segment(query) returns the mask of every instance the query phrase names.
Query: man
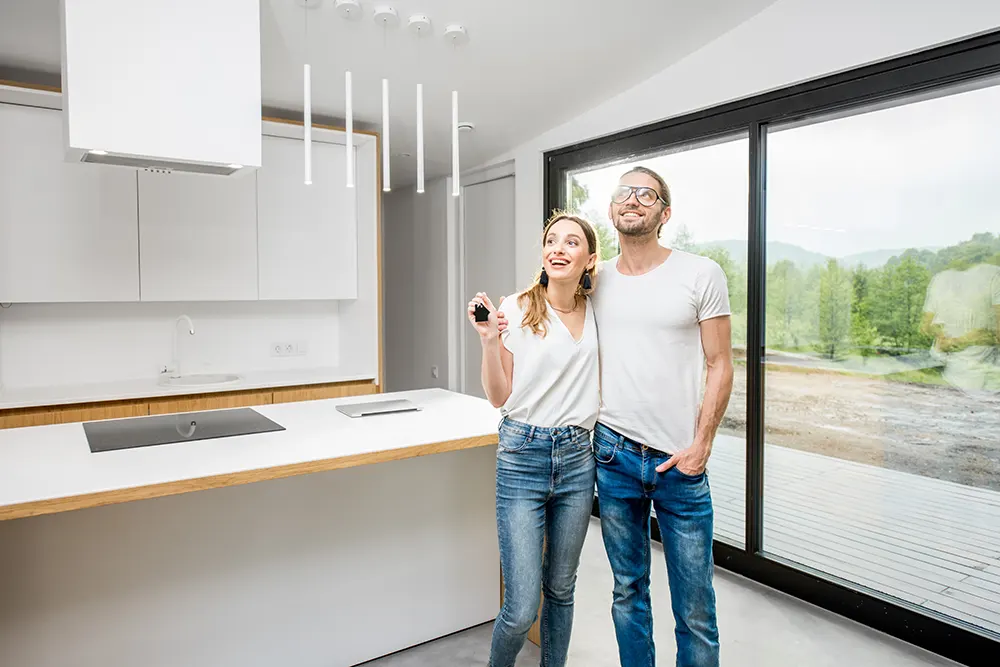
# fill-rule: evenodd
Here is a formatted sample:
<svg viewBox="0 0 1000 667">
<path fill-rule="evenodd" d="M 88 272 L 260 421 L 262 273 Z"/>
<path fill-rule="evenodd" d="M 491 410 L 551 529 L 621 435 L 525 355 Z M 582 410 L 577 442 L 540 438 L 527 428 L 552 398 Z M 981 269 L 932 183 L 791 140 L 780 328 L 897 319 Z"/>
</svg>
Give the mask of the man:
<svg viewBox="0 0 1000 667">
<path fill-rule="evenodd" d="M 614 574 L 613 615 L 622 667 L 654 667 L 655 659 L 650 598 L 650 507 L 655 510 L 664 548 L 674 617 L 678 667 L 718 667 L 719 647 L 713 580 L 713 509 L 706 468 L 715 434 L 729 402 L 733 379 L 730 310 L 726 277 L 719 265 L 708 258 L 660 246 L 659 237 L 671 214 L 669 187 L 654 171 L 638 166 L 622 176 L 609 204 L 609 216 L 619 234 L 620 255 L 601 264 L 593 300 L 599 336 L 602 400 L 594 440 L 603 541 Z M 698 406 L 705 363 L 708 369 L 703 401 Z"/>
</svg>

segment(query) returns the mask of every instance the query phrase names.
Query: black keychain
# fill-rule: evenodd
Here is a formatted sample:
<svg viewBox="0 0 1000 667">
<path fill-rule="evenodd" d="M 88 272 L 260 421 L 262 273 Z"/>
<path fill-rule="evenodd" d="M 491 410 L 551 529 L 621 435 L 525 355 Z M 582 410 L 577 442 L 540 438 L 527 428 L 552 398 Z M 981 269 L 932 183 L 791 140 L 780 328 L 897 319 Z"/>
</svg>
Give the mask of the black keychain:
<svg viewBox="0 0 1000 667">
<path fill-rule="evenodd" d="M 489 311 L 482 303 L 477 303 L 475 309 L 474 314 L 476 322 L 487 322 L 489 319 Z"/>
</svg>

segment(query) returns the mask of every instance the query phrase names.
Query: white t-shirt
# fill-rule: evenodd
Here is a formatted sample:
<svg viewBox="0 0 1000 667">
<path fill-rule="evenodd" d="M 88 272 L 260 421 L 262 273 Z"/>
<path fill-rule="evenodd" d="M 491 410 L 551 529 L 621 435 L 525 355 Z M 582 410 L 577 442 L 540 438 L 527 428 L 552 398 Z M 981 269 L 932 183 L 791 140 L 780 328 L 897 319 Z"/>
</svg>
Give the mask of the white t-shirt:
<svg viewBox="0 0 1000 667">
<path fill-rule="evenodd" d="M 634 441 L 670 454 L 690 446 L 696 433 L 701 394 L 704 360 L 699 323 L 707 319 L 731 314 L 726 276 L 720 266 L 711 259 L 674 249 L 665 262 L 642 276 L 626 276 L 617 271 L 617 258 L 602 262 L 595 291 L 592 296 L 600 339 L 601 375 L 601 393 L 600 422 Z"/>
<path fill-rule="evenodd" d="M 504 299 L 498 309 L 503 311 L 509 324 L 502 337 L 503 344 L 513 355 L 512 391 L 500 412 L 513 420 L 539 427 L 578 426 L 591 430 L 596 422 L 599 403 L 599 364 L 597 332 L 592 302 L 587 298 L 585 322 L 581 339 L 577 342 L 556 312 L 548 308 L 547 334 L 544 338 L 533 333 L 530 327 L 521 327 L 523 312 L 515 294 Z"/>
</svg>

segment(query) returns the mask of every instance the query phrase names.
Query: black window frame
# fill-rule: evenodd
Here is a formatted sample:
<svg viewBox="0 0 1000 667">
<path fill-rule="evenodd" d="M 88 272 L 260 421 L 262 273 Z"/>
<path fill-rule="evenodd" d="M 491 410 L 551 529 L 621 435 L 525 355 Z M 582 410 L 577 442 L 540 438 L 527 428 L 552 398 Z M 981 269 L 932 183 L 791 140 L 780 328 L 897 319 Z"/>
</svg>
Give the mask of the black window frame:
<svg viewBox="0 0 1000 667">
<path fill-rule="evenodd" d="M 1000 635 L 895 599 L 880 592 L 766 552 L 763 548 L 764 459 L 764 361 L 763 350 L 766 259 L 766 195 L 767 127 L 810 119 L 896 101 L 1000 74 L 1000 29 L 984 34 L 685 115 L 546 152 L 544 158 L 542 221 L 566 204 L 567 173 L 636 159 L 712 139 L 737 136 L 749 138 L 748 265 L 748 312 L 757 314 L 748 318 L 747 362 L 747 419 L 745 544 L 742 548 L 716 540 L 713 548 L 717 565 L 970 667 L 994 666 L 1000 651 Z M 660 539 L 654 518 L 652 526 L 653 538 Z M 599 507 L 595 497 L 593 514 L 599 517 Z"/>
</svg>

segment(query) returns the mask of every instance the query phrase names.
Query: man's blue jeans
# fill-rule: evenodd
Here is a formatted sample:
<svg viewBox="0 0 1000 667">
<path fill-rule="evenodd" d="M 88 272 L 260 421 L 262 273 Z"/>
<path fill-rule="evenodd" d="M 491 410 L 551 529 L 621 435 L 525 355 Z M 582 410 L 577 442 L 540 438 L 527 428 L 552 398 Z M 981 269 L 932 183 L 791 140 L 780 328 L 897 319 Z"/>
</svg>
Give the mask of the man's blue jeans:
<svg viewBox="0 0 1000 667">
<path fill-rule="evenodd" d="M 597 485 L 603 540 L 614 575 L 612 615 L 616 631 L 621 665 L 625 667 L 655 667 L 655 655 L 650 596 L 650 507 L 655 509 L 664 548 L 675 627 L 678 667 L 719 667 L 719 647 L 713 575 L 713 510 L 707 473 L 689 477 L 674 467 L 662 474 L 654 469 L 669 458 L 664 454 L 632 441 L 599 423 L 594 431 L 594 450 L 597 463 Z"/>
<path fill-rule="evenodd" d="M 516 658 L 537 615 L 540 593 L 543 597 L 541 628 L 541 667 L 561 667 L 565 665 L 574 616 L 574 595 L 580 556 L 588 528 L 594 500 L 595 466 L 589 430 L 577 427 L 536 427 L 505 418 L 500 427 L 496 487 L 497 523 L 502 571 L 504 576 L 504 603 L 494 625 L 489 666 L 494 667 L 513 667 Z"/>
</svg>

